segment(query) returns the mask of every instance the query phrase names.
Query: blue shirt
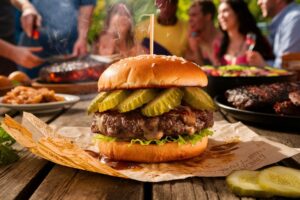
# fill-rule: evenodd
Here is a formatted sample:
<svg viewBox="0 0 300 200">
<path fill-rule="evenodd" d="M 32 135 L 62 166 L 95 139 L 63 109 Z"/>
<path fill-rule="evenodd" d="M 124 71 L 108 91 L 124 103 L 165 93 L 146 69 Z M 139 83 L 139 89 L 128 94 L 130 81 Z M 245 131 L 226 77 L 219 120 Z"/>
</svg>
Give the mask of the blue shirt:
<svg viewBox="0 0 300 200">
<path fill-rule="evenodd" d="M 300 6 L 295 3 L 291 3 L 274 17 L 269 27 L 270 41 L 273 46 L 273 51 L 275 56 L 275 60 L 273 64 L 274 67 L 281 68 L 282 61 L 281 57 L 284 53 L 295 52 L 300 52 Z"/>
<path fill-rule="evenodd" d="M 25 33 L 22 34 L 20 38 L 19 44 L 25 46 L 43 46 L 43 51 L 36 54 L 44 59 L 45 58 L 56 55 L 64 54 L 68 54 L 72 53 L 74 43 L 76 42 L 78 35 L 77 27 L 78 23 L 78 15 L 80 6 L 89 5 L 95 5 L 96 0 L 32 0 L 32 3 L 42 17 L 42 26 L 39 28 L 40 36 L 38 40 L 34 40 L 27 37 Z M 35 68 L 31 70 L 25 68 L 21 68 L 21 70 L 26 72 L 30 77 L 36 77 L 40 68 Z"/>
</svg>

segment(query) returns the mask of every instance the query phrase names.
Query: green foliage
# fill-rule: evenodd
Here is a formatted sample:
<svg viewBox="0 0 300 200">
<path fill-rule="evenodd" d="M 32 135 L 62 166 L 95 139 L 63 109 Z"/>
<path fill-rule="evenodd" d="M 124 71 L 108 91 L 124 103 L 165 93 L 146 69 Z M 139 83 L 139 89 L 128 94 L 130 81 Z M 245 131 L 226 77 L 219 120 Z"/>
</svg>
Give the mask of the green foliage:
<svg viewBox="0 0 300 200">
<path fill-rule="evenodd" d="M 0 129 L 0 166 L 3 165 L 7 165 L 16 161 L 20 158 L 19 157 L 15 150 L 11 147 L 12 144 L 16 142 L 15 141 L 1 126 Z"/>
<path fill-rule="evenodd" d="M 178 9 L 177 14 L 178 18 L 183 19 L 181 20 L 187 21 L 188 19 L 188 11 L 192 1 L 190 0 L 179 0 L 178 5 Z"/>
</svg>

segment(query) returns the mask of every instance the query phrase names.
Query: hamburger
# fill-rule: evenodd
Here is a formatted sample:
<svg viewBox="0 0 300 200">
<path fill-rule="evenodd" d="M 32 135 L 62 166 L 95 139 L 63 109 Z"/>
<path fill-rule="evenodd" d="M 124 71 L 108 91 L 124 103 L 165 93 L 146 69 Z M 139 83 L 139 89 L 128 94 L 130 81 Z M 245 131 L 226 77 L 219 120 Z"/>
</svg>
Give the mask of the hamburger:
<svg viewBox="0 0 300 200">
<path fill-rule="evenodd" d="M 98 82 L 98 87 L 99 93 L 90 104 L 88 108 L 88 113 L 93 113 L 93 121 L 91 127 L 99 146 L 100 153 L 110 159 L 115 160 L 141 162 L 165 162 L 186 159 L 197 156 L 203 152 L 207 146 L 208 140 L 207 136 L 213 134 L 209 129 L 213 124 L 213 117 L 214 103 L 208 94 L 204 92 L 201 88 L 207 85 L 208 81 L 204 72 L 196 64 L 175 56 L 145 55 L 141 55 L 136 57 L 125 58 L 109 66 L 101 75 Z"/>
<path fill-rule="evenodd" d="M 22 85 L 30 85 L 31 83 L 31 79 L 23 72 L 19 71 L 15 71 L 11 73 L 8 77 L 9 80 L 13 81 Z"/>
</svg>

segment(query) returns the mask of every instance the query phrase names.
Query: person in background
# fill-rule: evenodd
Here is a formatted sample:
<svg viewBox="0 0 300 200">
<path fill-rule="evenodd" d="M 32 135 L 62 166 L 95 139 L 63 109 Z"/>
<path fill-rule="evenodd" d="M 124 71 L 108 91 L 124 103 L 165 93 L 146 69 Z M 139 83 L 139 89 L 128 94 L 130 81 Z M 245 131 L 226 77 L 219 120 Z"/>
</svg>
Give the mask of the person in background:
<svg viewBox="0 0 300 200">
<path fill-rule="evenodd" d="M 234 64 L 241 65 L 247 65 L 251 63 L 248 60 L 248 52 L 254 50 L 260 53 L 264 59 L 272 59 L 273 57 L 272 49 L 266 38 L 262 34 L 259 28 L 257 27 L 256 22 L 249 10 L 246 3 L 242 0 L 222 0 L 219 6 L 218 11 L 218 19 L 220 27 L 224 34 L 221 44 L 220 50 L 218 55 L 221 65 L 230 65 Z M 251 33 L 255 35 L 256 41 L 253 49 L 247 44 L 246 36 Z"/>
<path fill-rule="evenodd" d="M 185 58 L 194 62 L 200 65 L 219 65 L 218 57 L 216 52 L 218 52 L 220 47 L 222 37 L 222 33 L 215 27 L 214 22 L 214 17 L 216 13 L 216 8 L 213 2 L 208 0 L 203 0 L 199 1 L 195 1 L 190 7 L 189 12 L 188 45 L 187 51 L 185 53 Z"/>
<path fill-rule="evenodd" d="M 176 13 L 178 5 L 178 0 L 155 0 L 155 5 L 159 10 L 159 14 L 155 17 L 154 24 L 154 54 L 169 55 L 183 56 L 187 46 L 187 24 L 177 18 Z M 149 30 L 150 21 L 151 20 L 147 19 L 138 24 L 136 28 L 136 35 L 137 39 L 143 46 L 149 50 L 149 34 L 148 30 Z"/>
<path fill-rule="evenodd" d="M 53 0 L 49 1 L 33 0 L 30 3 L 29 0 L 11 0 L 12 3 L 22 12 L 21 23 L 24 33 L 21 34 L 19 44 L 23 46 L 42 46 L 43 50 L 36 54 L 43 58 L 48 58 L 57 55 L 71 54 L 74 56 L 80 56 L 87 53 L 87 34 L 93 9 L 95 4 L 95 0 Z M 22 67 L 19 68 L 28 74 L 32 78 L 37 77 L 39 71 L 42 66 L 30 70 Z"/>
<path fill-rule="evenodd" d="M 272 21 L 269 27 L 270 41 L 273 46 L 273 51 L 275 55 L 275 60 L 269 62 L 264 58 L 260 52 L 253 51 L 249 53 L 249 63 L 262 66 L 268 65 L 268 64 L 277 68 L 281 68 L 281 64 L 282 62 L 281 58 L 284 53 L 300 52 L 300 6 L 295 3 L 294 0 L 258 0 L 258 4 L 262 11 L 263 16 L 272 18 Z"/>
<path fill-rule="evenodd" d="M 105 21 L 104 30 L 100 34 L 97 40 L 95 53 L 102 55 L 110 55 L 119 54 L 123 57 L 134 56 L 139 54 L 139 46 L 135 45 L 134 38 L 134 21 L 132 15 L 132 13 L 128 7 L 123 3 L 115 3 L 109 10 Z"/>
<path fill-rule="evenodd" d="M 15 26 L 14 9 L 12 5 L 11 5 L 9 0 L 1 0 L 0 3 L 0 40 L 2 44 L 0 44 L 0 55 L 1 53 L 0 61 L 0 75 L 7 75 L 11 72 L 16 70 L 16 64 L 6 56 L 4 58 L 2 54 L 6 54 L 6 52 L 3 52 L 4 50 L 2 46 L 8 43 L 4 43 L 4 42 L 8 42 L 12 44 L 16 43 L 15 42 L 14 38 Z"/>
<path fill-rule="evenodd" d="M 5 41 L 0 39 L 0 61 L 2 59 L 1 58 L 5 58 L 15 62 L 16 63 L 30 69 L 39 65 L 43 63 L 44 61 L 40 58 L 34 55 L 33 52 L 38 52 L 42 50 L 42 48 L 38 47 L 25 47 L 17 46 Z M 9 66 L 5 66 L 1 63 L 0 70 L 0 75 L 7 75 L 11 73 L 12 72 L 11 67 L 8 71 Z"/>
</svg>

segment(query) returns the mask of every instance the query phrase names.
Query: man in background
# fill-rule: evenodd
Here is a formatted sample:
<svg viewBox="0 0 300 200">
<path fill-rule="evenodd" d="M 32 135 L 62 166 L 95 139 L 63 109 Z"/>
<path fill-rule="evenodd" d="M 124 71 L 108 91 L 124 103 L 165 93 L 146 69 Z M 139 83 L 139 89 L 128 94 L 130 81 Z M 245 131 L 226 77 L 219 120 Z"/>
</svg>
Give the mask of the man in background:
<svg viewBox="0 0 300 200">
<path fill-rule="evenodd" d="M 80 56 L 87 53 L 87 34 L 93 9 L 95 4 L 95 0 L 53 0 L 49 1 L 45 0 L 32 0 L 31 2 L 28 0 L 10 0 L 22 13 L 21 20 L 21 24 L 24 31 L 21 35 L 19 44 L 23 46 L 40 46 L 44 49 L 36 54 L 43 58 L 48 58 L 53 56 L 71 54 L 74 56 Z M 22 67 L 20 69 L 28 74 L 32 78 L 37 77 L 39 71 L 42 66 L 29 70 Z"/>
<path fill-rule="evenodd" d="M 155 0 L 155 5 L 159 10 L 159 14 L 155 17 L 154 26 L 154 54 L 169 55 L 183 56 L 187 45 L 187 24 L 177 18 L 176 13 L 178 5 L 178 0 Z M 136 36 L 139 42 L 141 42 L 143 46 L 149 50 L 149 34 L 148 30 L 149 30 L 150 21 L 151 20 L 147 19 L 138 24 L 136 28 Z"/>
<path fill-rule="evenodd" d="M 253 65 L 262 66 L 271 65 L 280 69 L 282 62 L 281 58 L 284 53 L 300 52 L 300 6 L 295 3 L 294 0 L 258 0 L 258 4 L 262 11 L 263 16 L 272 18 L 272 21 L 269 27 L 269 33 L 270 41 L 273 47 L 273 51 L 276 59 L 272 62 L 267 63 L 258 52 L 248 52 L 248 59 L 250 64 Z"/>
<path fill-rule="evenodd" d="M 219 63 L 217 54 L 219 50 L 222 38 L 222 33 L 215 27 L 214 22 L 214 18 L 216 14 L 216 8 L 213 2 L 208 0 L 198 0 L 193 3 L 190 8 L 189 11 L 188 46 L 187 50 L 185 54 L 185 58 L 194 62 L 200 65 L 218 65 Z"/>
</svg>

